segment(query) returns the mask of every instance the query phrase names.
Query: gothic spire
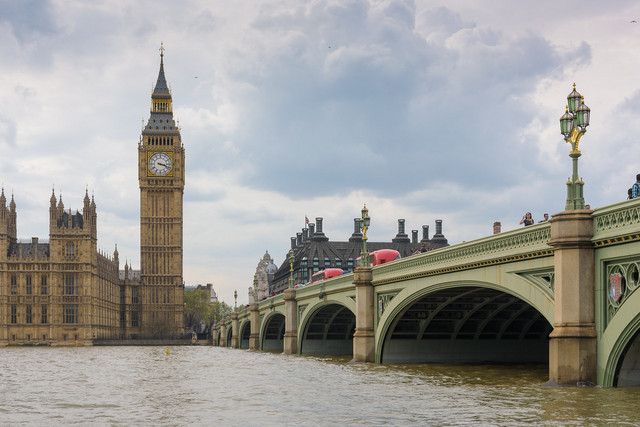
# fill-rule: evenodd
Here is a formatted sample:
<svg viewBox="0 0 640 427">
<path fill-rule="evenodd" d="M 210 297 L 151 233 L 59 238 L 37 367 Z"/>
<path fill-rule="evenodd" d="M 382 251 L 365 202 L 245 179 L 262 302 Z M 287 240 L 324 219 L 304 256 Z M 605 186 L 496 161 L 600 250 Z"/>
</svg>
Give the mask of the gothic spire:
<svg viewBox="0 0 640 427">
<path fill-rule="evenodd" d="M 159 73 L 155 88 L 151 98 L 166 99 L 170 99 L 171 95 L 168 86 L 165 75 L 163 62 L 164 50 L 163 43 L 161 42 L 160 54 L 161 60 Z"/>
</svg>

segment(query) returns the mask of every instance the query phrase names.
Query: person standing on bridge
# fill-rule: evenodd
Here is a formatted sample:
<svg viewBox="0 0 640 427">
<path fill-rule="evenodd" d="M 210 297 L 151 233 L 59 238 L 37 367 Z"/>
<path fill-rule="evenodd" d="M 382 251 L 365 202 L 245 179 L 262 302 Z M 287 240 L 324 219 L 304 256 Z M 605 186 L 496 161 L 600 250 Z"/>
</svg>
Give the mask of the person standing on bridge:
<svg viewBox="0 0 640 427">
<path fill-rule="evenodd" d="M 636 174 L 636 181 L 633 185 L 631 189 L 631 194 L 630 198 L 632 199 L 637 198 L 640 196 L 640 174 Z"/>
<path fill-rule="evenodd" d="M 534 224 L 535 222 L 532 217 L 532 213 L 528 212 L 522 217 L 522 219 L 520 222 L 520 224 L 524 224 L 526 226 Z"/>
</svg>

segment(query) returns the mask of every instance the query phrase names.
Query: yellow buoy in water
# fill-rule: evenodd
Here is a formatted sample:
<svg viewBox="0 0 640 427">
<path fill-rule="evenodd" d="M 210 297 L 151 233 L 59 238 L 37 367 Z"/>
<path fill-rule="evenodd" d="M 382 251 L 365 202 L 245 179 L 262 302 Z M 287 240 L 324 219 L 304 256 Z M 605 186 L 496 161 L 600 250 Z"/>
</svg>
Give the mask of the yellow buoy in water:
<svg viewBox="0 0 640 427">
<path fill-rule="evenodd" d="M 166 349 L 166 355 L 170 355 L 170 351 L 168 347 Z"/>
</svg>

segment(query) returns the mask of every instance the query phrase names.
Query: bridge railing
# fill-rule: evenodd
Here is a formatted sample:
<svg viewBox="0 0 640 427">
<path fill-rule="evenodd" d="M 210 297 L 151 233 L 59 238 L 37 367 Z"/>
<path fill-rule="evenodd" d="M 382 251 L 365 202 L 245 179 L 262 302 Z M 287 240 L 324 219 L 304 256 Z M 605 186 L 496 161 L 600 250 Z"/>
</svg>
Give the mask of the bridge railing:
<svg viewBox="0 0 640 427">
<path fill-rule="evenodd" d="M 552 249 L 548 244 L 550 237 L 550 223 L 545 222 L 494 235 L 405 258 L 374 268 L 374 283 L 383 283 L 396 280 L 402 277 L 409 277 L 413 274 L 431 272 L 435 274 L 444 273 L 462 268 L 479 267 L 492 264 L 508 262 L 532 256 L 543 256 L 552 254 Z"/>
<path fill-rule="evenodd" d="M 599 242 L 609 240 L 613 243 L 626 237 L 640 234 L 640 198 L 621 202 L 615 204 L 596 209 L 593 214 L 594 222 L 594 231 L 593 242 Z"/>
</svg>

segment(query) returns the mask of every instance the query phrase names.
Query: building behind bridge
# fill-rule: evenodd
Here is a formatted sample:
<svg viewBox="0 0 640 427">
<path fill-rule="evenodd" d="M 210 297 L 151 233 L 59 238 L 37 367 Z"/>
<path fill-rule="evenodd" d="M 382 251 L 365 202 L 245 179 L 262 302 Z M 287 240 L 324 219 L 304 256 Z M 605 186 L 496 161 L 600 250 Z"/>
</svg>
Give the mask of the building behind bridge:
<svg viewBox="0 0 640 427">
<path fill-rule="evenodd" d="M 357 265 L 356 259 L 360 256 L 363 245 L 363 237 L 360 227 L 360 218 L 354 218 L 354 230 L 348 241 L 338 242 L 330 241 L 323 231 L 323 217 L 318 217 L 315 224 L 310 224 L 297 233 L 296 237 L 291 237 L 291 248 L 294 253 L 294 283 L 305 283 L 310 281 L 312 275 L 322 270 L 330 268 L 340 268 L 351 272 Z M 442 220 L 435 220 L 436 231 L 432 238 L 429 238 L 429 225 L 422 225 L 422 236 L 419 240 L 419 230 L 412 230 L 411 237 L 405 232 L 405 219 L 398 219 L 398 234 L 389 242 L 375 242 L 367 241 L 367 247 L 370 252 L 381 249 L 393 249 L 398 251 L 401 257 L 406 257 L 421 249 L 424 242 L 426 251 L 448 246 L 447 240 L 442 233 Z M 273 274 L 273 278 L 269 286 L 271 295 L 283 292 L 289 286 L 290 266 L 287 254 L 283 263 Z"/>
</svg>

